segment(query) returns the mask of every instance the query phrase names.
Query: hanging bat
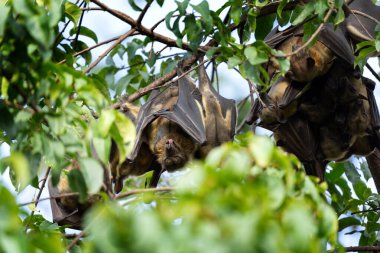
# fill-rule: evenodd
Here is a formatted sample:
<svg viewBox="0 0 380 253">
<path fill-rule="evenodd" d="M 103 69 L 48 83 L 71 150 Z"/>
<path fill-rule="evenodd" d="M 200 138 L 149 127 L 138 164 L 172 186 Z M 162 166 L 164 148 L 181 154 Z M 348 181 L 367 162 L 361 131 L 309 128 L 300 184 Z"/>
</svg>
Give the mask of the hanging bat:
<svg viewBox="0 0 380 253">
<path fill-rule="evenodd" d="M 211 149 L 224 143 L 232 140 L 235 134 L 235 130 L 237 118 L 237 111 L 234 100 L 225 98 L 216 91 L 212 85 L 203 64 L 198 67 L 199 83 L 199 88 L 202 99 L 203 113 L 203 118 L 205 126 L 207 142 L 206 145 L 200 147 L 200 155 L 203 159 L 208 154 Z M 201 62 L 202 59 L 198 60 Z"/>
<path fill-rule="evenodd" d="M 122 183 L 124 178 L 130 175 L 141 175 L 149 171 L 153 170 L 154 172 L 150 186 L 156 186 L 161 173 L 166 170 L 171 171 L 182 168 L 187 161 L 193 156 L 198 145 L 203 145 L 206 141 L 204 125 L 202 118 L 202 107 L 192 92 L 195 90 L 195 86 L 186 77 L 179 80 L 177 84 L 161 92 L 156 91 L 151 94 L 148 100 L 140 109 L 136 119 L 136 130 L 137 134 L 135 143 L 131 153 L 118 169 L 117 165 L 113 165 L 113 176 L 115 183 L 115 192 L 119 192 L 122 188 Z M 116 157 L 118 151 L 114 149 L 111 153 Z"/>
<path fill-rule="evenodd" d="M 79 195 L 71 196 L 61 197 L 62 194 L 73 193 L 70 187 L 67 175 L 61 175 L 60 179 L 57 186 L 53 186 L 51 179 L 49 179 L 48 186 L 49 194 L 51 198 L 50 201 L 53 219 L 53 222 L 55 222 L 59 225 L 70 225 L 70 228 L 77 229 L 81 229 L 82 220 L 84 212 L 94 204 L 100 201 L 100 196 L 95 194 L 88 197 L 88 198 L 83 204 L 79 200 Z M 72 170 L 79 170 L 79 164 L 75 161 L 74 161 L 64 170 L 68 172 Z"/>
<path fill-rule="evenodd" d="M 303 49 L 289 57 L 290 63 L 290 69 L 287 75 L 288 79 L 303 82 L 308 82 L 319 76 L 325 75 L 336 58 L 339 58 L 349 69 L 353 69 L 353 65 L 355 57 L 352 47 L 348 41 L 344 29 L 340 27 L 336 29 L 330 24 L 325 24 L 320 33 L 317 42 L 309 48 Z M 283 31 L 279 31 L 276 27 L 264 40 L 268 45 L 275 49 L 281 50 L 286 54 L 291 54 L 293 53 L 303 46 L 303 35 L 302 26 L 291 27 Z M 271 59 L 267 67 L 269 75 L 272 77 L 279 67 L 274 57 Z"/>
<path fill-rule="evenodd" d="M 140 108 L 136 121 L 137 136 L 132 152 L 119 168 L 113 169 L 113 175 L 115 183 L 115 191 L 119 192 L 122 188 L 123 179 L 130 175 L 141 175 L 148 171 L 154 170 L 150 186 L 155 187 L 163 171 L 174 171 L 181 168 L 193 157 L 204 158 L 212 148 L 232 139 L 235 133 L 236 115 L 235 101 L 226 99 L 218 94 L 212 86 L 202 64 L 199 68 L 200 89 L 198 90 L 190 78 L 186 76 L 178 80 L 177 84 L 162 92 L 157 91 L 151 94 L 150 99 Z M 178 68 L 178 75 L 182 75 L 182 70 Z"/>
</svg>

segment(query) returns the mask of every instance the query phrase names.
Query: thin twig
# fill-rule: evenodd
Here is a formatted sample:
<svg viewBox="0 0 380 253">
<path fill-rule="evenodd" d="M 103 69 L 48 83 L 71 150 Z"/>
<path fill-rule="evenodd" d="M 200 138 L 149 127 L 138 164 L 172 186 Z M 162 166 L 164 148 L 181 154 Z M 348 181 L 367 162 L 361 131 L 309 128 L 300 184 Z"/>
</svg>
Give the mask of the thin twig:
<svg viewBox="0 0 380 253">
<path fill-rule="evenodd" d="M 42 183 L 37 196 L 35 203 L 35 207 L 36 209 L 39 202 L 42 192 L 45 186 L 46 182 L 51 170 L 51 167 L 48 167 L 48 168 L 43 179 Z M 31 222 L 35 212 L 35 210 L 34 209 L 31 213 L 30 217 L 29 215 L 29 220 L 25 227 L 25 232 L 26 232 Z"/>
<path fill-rule="evenodd" d="M 92 69 L 107 55 L 119 44 L 124 40 L 135 32 L 135 30 L 133 27 L 132 29 L 123 35 L 118 38 L 115 43 L 110 46 L 103 54 L 98 57 L 96 61 L 95 61 L 85 70 L 82 72 L 85 74 L 87 73 Z"/>
<path fill-rule="evenodd" d="M 137 20 L 137 25 L 140 26 L 143 19 L 147 12 L 153 1 L 148 1 L 144 8 L 141 12 Z"/>
<path fill-rule="evenodd" d="M 352 246 L 350 247 L 344 247 L 344 249 L 346 252 L 350 252 L 365 251 L 378 251 L 380 250 L 380 246 Z"/>
<path fill-rule="evenodd" d="M 140 194 L 144 193 L 153 192 L 169 192 L 174 190 L 174 188 L 172 187 L 164 187 L 160 188 L 153 188 L 141 189 L 133 190 L 123 193 L 120 194 L 115 197 L 115 199 L 119 199 L 131 196 L 132 195 Z"/>
<path fill-rule="evenodd" d="M 322 22 L 317 29 L 311 36 L 307 41 L 306 43 L 305 43 L 300 47 L 296 50 L 292 52 L 285 55 L 285 57 L 289 57 L 297 54 L 306 48 L 319 34 L 322 30 L 322 29 L 327 22 L 329 18 L 333 12 L 334 8 L 332 6 L 328 11 Z"/>
<path fill-rule="evenodd" d="M 159 85 L 155 85 L 155 82 L 154 82 L 147 86 L 139 90 L 138 92 L 134 93 L 130 96 L 129 95 L 127 101 L 130 102 L 132 102 L 150 92 L 153 90 L 164 87 L 173 83 L 174 83 L 185 76 L 189 73 L 197 68 L 201 65 L 202 65 L 209 60 L 204 60 L 199 64 L 193 67 L 176 78 L 177 79 L 172 80 L 177 73 L 176 74 L 176 69 L 173 70 L 174 74 L 172 78 L 162 84 L 161 79 L 162 78 L 156 79 L 157 83 L 161 83 Z"/>
<path fill-rule="evenodd" d="M 101 8 L 97 7 L 88 7 L 86 8 L 80 8 L 80 10 L 85 11 L 105 11 Z"/>
<path fill-rule="evenodd" d="M 178 46 L 176 40 L 170 38 L 161 34 L 153 32 L 151 29 L 137 23 L 137 21 L 128 15 L 115 9 L 113 9 L 101 2 L 97 0 L 91 0 L 92 2 L 96 4 L 100 7 L 114 16 L 127 23 L 133 28 L 135 28 L 143 35 L 145 35 L 155 40 L 172 47 L 177 47 L 190 51 L 192 51 L 188 44 L 184 42 L 181 47 Z M 198 50 L 205 53 L 206 50 L 201 47 Z"/>
<path fill-rule="evenodd" d="M 380 81 L 380 77 L 378 73 L 376 73 L 372 67 L 367 63 L 365 64 L 367 65 L 365 65 L 376 79 L 379 81 Z"/>
<path fill-rule="evenodd" d="M 354 14 L 357 14 L 365 17 L 375 22 L 376 23 L 380 23 L 380 21 L 373 17 L 367 14 L 357 10 L 352 10 L 350 11 Z"/>
<path fill-rule="evenodd" d="M 166 18 L 162 18 L 162 19 L 158 21 L 158 22 L 151 27 L 151 31 L 153 32 L 158 26 L 166 20 Z M 181 16 L 178 14 L 174 14 L 176 15 L 172 15 L 171 18 Z"/>
<path fill-rule="evenodd" d="M 75 57 L 82 54 L 92 50 L 92 49 L 96 48 L 105 44 L 107 44 L 118 39 L 124 35 L 120 35 L 99 43 L 75 53 L 73 56 Z M 58 64 L 62 64 L 66 62 L 66 59 L 63 60 L 58 63 Z M 139 34 L 135 32 L 135 33 L 130 36 L 133 36 Z"/>
<path fill-rule="evenodd" d="M 350 214 L 356 214 L 361 213 L 372 212 L 379 211 L 380 210 L 380 206 L 379 208 L 377 208 L 365 210 L 353 212 Z"/>
<path fill-rule="evenodd" d="M 45 201 L 45 200 L 58 199 L 62 198 L 75 196 L 79 196 L 79 193 L 77 192 L 71 192 L 69 193 L 63 193 L 58 196 L 52 196 L 44 198 L 40 198 L 38 202 Z M 29 201 L 31 202 L 27 202 L 19 204 L 17 205 L 19 206 L 23 206 L 33 204 L 34 204 L 38 201 Z"/>
<path fill-rule="evenodd" d="M 84 16 L 84 13 L 86 12 L 82 11 L 81 14 L 78 25 L 76 35 L 74 40 L 74 44 L 75 46 L 78 40 L 82 24 Z M 88 4 L 84 1 L 85 2 L 84 7 L 88 6 L 86 5 Z"/>
<path fill-rule="evenodd" d="M 66 250 L 66 252 L 69 252 L 72 248 L 72 247 L 76 245 L 79 240 L 85 235 L 85 230 L 82 231 L 77 235 L 76 236 L 67 247 Z"/>
</svg>

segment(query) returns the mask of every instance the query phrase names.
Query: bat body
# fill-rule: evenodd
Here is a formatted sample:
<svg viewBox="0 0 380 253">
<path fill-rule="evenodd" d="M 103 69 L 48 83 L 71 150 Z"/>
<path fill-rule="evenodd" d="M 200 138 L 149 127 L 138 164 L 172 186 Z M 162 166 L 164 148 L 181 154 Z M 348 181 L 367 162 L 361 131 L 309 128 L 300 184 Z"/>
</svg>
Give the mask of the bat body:
<svg viewBox="0 0 380 253">
<path fill-rule="evenodd" d="M 53 197 L 50 199 L 51 207 L 52 211 L 53 221 L 61 225 L 70 225 L 70 228 L 77 229 L 81 229 L 82 219 L 84 212 L 94 204 L 100 201 L 100 195 L 93 195 L 89 196 L 86 202 L 82 203 L 79 200 L 79 196 L 69 196 L 65 197 L 55 198 L 61 196 L 62 194 L 73 193 L 70 187 L 67 175 L 61 175 L 59 182 L 57 186 L 54 186 L 49 178 L 48 186 L 50 197 Z M 66 172 L 79 169 L 79 164 L 75 161 L 73 161 L 72 164 L 65 169 Z"/>
<path fill-rule="evenodd" d="M 211 149 L 227 141 L 232 140 L 235 133 L 236 117 L 236 109 L 234 101 L 220 96 L 211 85 L 203 65 L 199 69 L 199 90 L 189 77 L 185 76 L 179 79 L 177 84 L 161 92 L 157 91 L 153 93 L 145 104 L 140 108 L 135 122 L 137 133 L 137 137 L 132 151 L 128 158 L 119 166 L 115 162 L 112 167 L 112 173 L 115 184 L 115 192 L 121 191 L 123 184 L 123 179 L 131 175 L 141 175 L 149 171 L 154 171 L 150 186 L 155 187 L 162 172 L 167 171 L 171 172 L 180 169 L 193 157 L 204 158 Z M 119 157 L 115 146 L 110 160 L 116 161 Z M 182 70 L 178 68 L 178 75 L 182 75 Z"/>
<path fill-rule="evenodd" d="M 290 70 L 285 76 L 280 78 L 270 87 L 269 91 L 260 94 L 261 101 L 256 100 L 247 123 L 254 123 L 273 131 L 277 144 L 298 157 L 304 165 L 307 174 L 317 176 L 323 180 L 325 165 L 330 161 L 339 161 L 348 159 L 352 154 L 370 156 L 379 146 L 379 131 L 380 125 L 379 114 L 373 92 L 374 84 L 362 76 L 360 72 L 354 68 L 354 42 L 353 33 L 349 26 L 358 28 L 356 23 L 349 19 L 337 29 L 325 23 L 315 45 L 302 50 L 303 42 L 303 34 L 302 27 L 291 27 L 283 31 L 275 29 L 264 40 L 273 48 L 284 51 L 290 62 Z M 275 75 L 279 67 L 272 58 L 266 66 L 270 77 Z M 353 7 L 366 13 L 364 6 L 372 5 L 369 0 L 359 0 Z M 362 26 L 373 35 L 373 19 L 367 23 L 363 22 Z M 368 13 L 373 17 L 380 17 L 380 11 Z M 362 40 L 366 39 L 362 36 Z"/>
</svg>

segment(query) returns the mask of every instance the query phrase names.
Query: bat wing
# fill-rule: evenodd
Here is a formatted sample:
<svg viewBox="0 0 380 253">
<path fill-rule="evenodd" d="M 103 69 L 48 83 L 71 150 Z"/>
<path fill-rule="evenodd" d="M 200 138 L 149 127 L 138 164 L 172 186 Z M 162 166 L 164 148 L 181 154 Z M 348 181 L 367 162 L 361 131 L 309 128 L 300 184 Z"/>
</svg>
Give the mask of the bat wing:
<svg viewBox="0 0 380 253">
<path fill-rule="evenodd" d="M 176 123 L 194 140 L 199 144 L 202 145 L 206 142 L 206 133 L 202 115 L 202 106 L 193 95 L 191 89 L 194 85 L 186 76 L 178 80 L 178 98 L 177 103 L 174 104 L 172 109 L 170 110 L 165 109 L 154 113 L 155 116 L 162 116 Z"/>
<path fill-rule="evenodd" d="M 237 118 L 237 114 L 235 102 L 233 99 L 228 99 L 222 96 L 215 90 L 210 81 L 205 70 L 204 64 L 199 67 L 199 79 L 200 91 L 202 95 L 202 104 L 205 110 L 206 116 L 205 114 L 206 122 L 205 123 L 208 127 L 210 134 L 208 132 L 207 140 L 208 142 L 212 141 L 210 135 L 211 134 L 215 136 L 215 134 L 220 135 L 220 136 L 215 137 L 223 142 L 231 140 L 235 134 L 236 122 Z M 209 124 L 217 124 L 216 129 L 209 128 Z M 211 118 L 215 118 L 215 123 L 211 122 Z M 210 120 L 210 122 L 206 121 Z"/>
<path fill-rule="evenodd" d="M 171 87 L 161 92 L 152 93 L 149 99 L 141 108 L 137 117 L 136 131 L 137 131 L 136 141 L 129 158 L 131 161 L 135 160 L 139 153 L 142 143 L 146 142 L 145 129 L 156 119 L 161 116 L 177 124 L 200 145 L 204 144 L 206 140 L 205 128 L 203 123 L 202 114 L 202 107 L 193 95 L 192 92 L 192 88 L 195 88 L 194 84 L 186 77 L 185 77 L 178 80 L 178 86 Z M 174 97 L 178 97 L 177 101 L 174 105 L 169 107 L 166 102 Z"/>
<path fill-rule="evenodd" d="M 315 157 L 317 148 L 317 144 L 313 133 L 308 122 L 300 117 L 292 117 L 284 124 L 279 124 L 277 128 L 274 131 L 274 136 L 278 143 L 278 145 L 283 147 L 287 151 L 297 156 L 302 162 L 307 161 L 311 161 L 315 160 Z"/>
<path fill-rule="evenodd" d="M 325 24 L 322 29 L 318 40 L 326 46 L 337 56 L 345 61 L 349 66 L 353 66 L 355 57 L 353 48 L 346 36 L 345 32 L 342 27 L 337 27 L 335 30 L 332 24 Z"/>
<path fill-rule="evenodd" d="M 52 213 L 53 221 L 59 224 L 60 225 L 70 225 L 70 228 L 77 229 L 81 229 L 82 217 L 78 212 L 74 212 L 70 213 L 66 211 L 58 204 L 57 199 L 60 195 L 58 188 L 54 187 L 51 181 L 51 179 L 49 179 L 48 186 L 49 193 L 51 198 L 50 200 Z"/>
<path fill-rule="evenodd" d="M 300 26 L 292 26 L 282 31 L 279 30 L 279 26 L 277 26 L 264 38 L 264 42 L 269 46 L 273 48 L 275 48 L 278 46 L 287 39 L 294 36 L 302 36 L 303 33 L 301 31 L 299 27 Z"/>
<path fill-rule="evenodd" d="M 374 35 L 376 26 L 380 21 L 380 6 L 373 4 L 371 0 L 356 0 L 349 3 L 349 8 L 353 11 L 345 20 L 345 24 L 350 35 L 353 39 L 360 42 L 367 40 L 374 40 Z M 353 12 L 357 11 L 366 15 Z"/>
<path fill-rule="evenodd" d="M 152 92 L 147 102 L 143 105 L 141 107 L 136 120 L 136 138 L 134 146 L 128 158 L 129 161 L 134 161 L 138 155 L 140 151 L 141 145 L 146 141 L 145 130 L 149 124 L 153 121 L 159 116 L 154 113 L 163 109 L 165 101 L 166 101 L 173 95 L 172 88 L 167 89 L 161 92 L 156 91 Z"/>
</svg>

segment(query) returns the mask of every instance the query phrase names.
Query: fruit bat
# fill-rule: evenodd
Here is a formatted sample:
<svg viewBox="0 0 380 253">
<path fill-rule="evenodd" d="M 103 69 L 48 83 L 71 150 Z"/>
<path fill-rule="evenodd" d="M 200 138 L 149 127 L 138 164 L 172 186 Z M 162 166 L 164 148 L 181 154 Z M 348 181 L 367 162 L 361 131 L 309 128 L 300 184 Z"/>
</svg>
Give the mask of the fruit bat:
<svg viewBox="0 0 380 253">
<path fill-rule="evenodd" d="M 203 159 L 212 148 L 220 145 L 225 142 L 232 140 L 235 134 L 235 130 L 237 118 L 237 111 L 234 100 L 225 98 L 216 91 L 212 85 L 209 78 L 206 73 L 204 65 L 200 65 L 198 69 L 199 81 L 199 88 L 202 98 L 203 114 L 207 141 L 206 145 L 200 147 L 200 155 Z"/>
<path fill-rule="evenodd" d="M 122 188 L 123 177 L 124 178 L 130 175 L 140 175 L 152 170 L 154 171 L 151 183 L 151 186 L 155 186 L 161 173 L 166 170 L 173 171 L 182 167 L 191 157 L 194 153 L 198 145 L 202 145 L 206 142 L 206 138 L 202 114 L 202 107 L 192 92 L 195 90 L 195 86 L 186 77 L 179 80 L 177 84 L 172 86 L 161 92 L 158 91 L 152 92 L 148 100 L 140 109 L 136 118 L 136 130 L 137 134 L 135 143 L 131 153 L 127 159 L 123 162 L 118 169 L 116 164 L 111 166 L 113 176 L 115 183 L 115 192 L 119 192 Z M 111 152 L 114 157 L 110 159 L 115 161 L 118 156 L 116 145 Z"/>
<path fill-rule="evenodd" d="M 375 5 L 371 0 L 356 0 L 351 2 L 348 6 L 350 8 L 351 12 L 345 20 L 343 24 L 346 28 L 351 38 L 357 43 L 368 40 L 375 40 L 375 31 L 376 25 L 380 24 L 380 6 Z"/>
<path fill-rule="evenodd" d="M 140 175 L 153 169 L 153 176 L 149 186 L 156 187 L 161 174 L 166 170 L 170 172 L 182 168 L 191 157 L 204 158 L 212 148 L 232 139 L 235 133 L 236 117 L 236 107 L 234 102 L 219 95 L 211 85 L 203 65 L 199 69 L 199 89 L 197 89 L 191 79 L 187 76 L 180 78 L 175 85 L 161 92 L 157 91 L 153 92 L 146 103 L 140 108 L 136 120 L 137 137 L 130 155 L 119 167 L 114 165 L 112 171 L 115 187 L 115 192 L 119 192 L 122 188 L 123 179 L 130 175 Z M 182 68 L 177 68 L 178 75 L 182 75 Z M 113 156 L 117 157 L 117 151 L 114 146 Z"/>
<path fill-rule="evenodd" d="M 100 196 L 95 194 L 88 197 L 88 198 L 83 204 L 79 200 L 79 196 L 73 196 L 59 197 L 63 194 L 70 193 L 74 192 L 70 188 L 67 176 L 65 175 L 61 175 L 59 182 L 57 186 L 53 186 L 52 182 L 50 177 L 48 184 L 48 188 L 51 199 L 50 199 L 53 221 L 60 225 L 70 225 L 70 228 L 77 229 L 81 229 L 82 219 L 84 212 L 94 204 L 100 201 Z M 80 168 L 77 162 L 73 161 L 72 164 L 64 170 L 69 171 Z"/>
<path fill-rule="evenodd" d="M 330 24 L 324 24 L 316 43 L 309 48 L 304 49 L 299 52 L 288 57 L 290 62 L 290 69 L 286 76 L 290 78 L 289 79 L 301 82 L 308 82 L 319 76 L 324 75 L 329 69 L 336 58 L 342 59 L 343 64 L 348 68 L 352 70 L 355 57 L 352 47 L 348 41 L 344 27 L 337 27 L 336 29 Z M 302 26 L 291 27 L 283 31 L 279 31 L 277 26 L 264 40 L 268 45 L 275 49 L 281 50 L 286 54 L 291 54 L 303 46 L 303 33 Z M 276 62 L 275 58 L 271 58 L 267 68 L 269 75 L 272 77 L 279 67 Z"/>
</svg>

